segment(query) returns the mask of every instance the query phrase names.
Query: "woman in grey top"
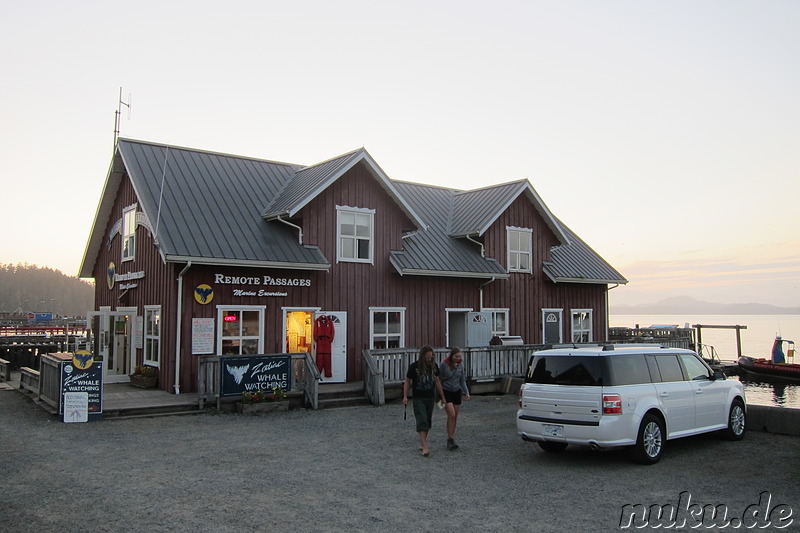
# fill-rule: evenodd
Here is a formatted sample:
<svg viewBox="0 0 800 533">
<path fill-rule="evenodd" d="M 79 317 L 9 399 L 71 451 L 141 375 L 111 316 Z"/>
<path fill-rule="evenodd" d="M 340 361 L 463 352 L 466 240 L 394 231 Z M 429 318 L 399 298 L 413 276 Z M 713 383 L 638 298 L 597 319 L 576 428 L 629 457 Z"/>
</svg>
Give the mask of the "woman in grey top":
<svg viewBox="0 0 800 533">
<path fill-rule="evenodd" d="M 464 397 L 469 401 L 470 397 L 466 382 L 465 372 L 463 366 L 463 357 L 460 348 L 454 347 L 451 351 L 450 355 L 441 363 L 439 368 L 440 378 L 445 398 L 447 418 L 447 448 L 452 451 L 458 449 L 458 445 L 454 441 L 460 407 L 463 393 Z"/>
</svg>

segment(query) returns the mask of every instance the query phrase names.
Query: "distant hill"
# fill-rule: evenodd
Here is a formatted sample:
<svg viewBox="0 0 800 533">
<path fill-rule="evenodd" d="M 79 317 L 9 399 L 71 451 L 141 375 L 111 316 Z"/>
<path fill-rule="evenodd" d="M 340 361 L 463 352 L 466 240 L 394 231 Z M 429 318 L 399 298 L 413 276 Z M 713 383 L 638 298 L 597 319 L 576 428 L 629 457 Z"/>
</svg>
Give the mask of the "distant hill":
<svg viewBox="0 0 800 533">
<path fill-rule="evenodd" d="M 789 308 L 757 303 L 747 303 L 725 304 L 706 302 L 684 296 L 667 298 L 652 304 L 626 305 L 612 305 L 609 312 L 614 315 L 687 315 L 694 314 L 725 315 L 771 315 L 800 314 L 800 307 Z"/>
<path fill-rule="evenodd" d="M 79 278 L 65 275 L 61 271 L 46 267 L 24 264 L 0 264 L 0 312 L 5 314 L 52 313 L 57 316 L 81 317 L 94 307 L 94 284 Z"/>
</svg>

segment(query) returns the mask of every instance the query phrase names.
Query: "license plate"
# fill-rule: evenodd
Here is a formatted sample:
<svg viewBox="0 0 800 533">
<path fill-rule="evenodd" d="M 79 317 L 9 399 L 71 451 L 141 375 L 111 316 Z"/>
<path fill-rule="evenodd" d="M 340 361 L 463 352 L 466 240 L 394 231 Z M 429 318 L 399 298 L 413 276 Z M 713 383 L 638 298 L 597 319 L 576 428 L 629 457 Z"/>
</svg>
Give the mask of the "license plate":
<svg viewBox="0 0 800 533">
<path fill-rule="evenodd" d="M 551 425 L 545 424 L 543 427 L 543 431 L 546 436 L 557 437 L 563 437 L 563 426 L 559 425 Z"/>
</svg>

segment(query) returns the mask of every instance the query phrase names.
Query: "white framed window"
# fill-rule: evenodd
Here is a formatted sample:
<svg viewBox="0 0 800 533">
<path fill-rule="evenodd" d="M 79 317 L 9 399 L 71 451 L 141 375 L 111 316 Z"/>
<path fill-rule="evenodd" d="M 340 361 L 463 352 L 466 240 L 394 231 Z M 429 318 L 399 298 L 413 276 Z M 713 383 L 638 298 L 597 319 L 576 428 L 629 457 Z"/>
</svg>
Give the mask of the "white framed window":
<svg viewBox="0 0 800 533">
<path fill-rule="evenodd" d="M 342 262 L 352 262 L 373 263 L 374 243 L 374 210 L 349 207 L 337 206 L 337 261 Z"/>
<path fill-rule="evenodd" d="M 507 263 L 509 272 L 517 272 L 532 273 L 532 230 L 525 228 L 507 227 Z"/>
<path fill-rule="evenodd" d="M 160 366 L 160 356 L 161 306 L 144 306 L 144 363 L 157 367 Z"/>
<path fill-rule="evenodd" d="M 136 246 L 135 238 L 136 226 L 136 204 L 128 207 L 123 210 L 122 225 L 122 252 L 121 261 L 129 261 L 134 259 Z"/>
<path fill-rule="evenodd" d="M 247 355 L 264 353 L 264 335 L 263 328 L 265 306 L 230 306 L 217 306 L 217 353 L 221 355 Z"/>
<path fill-rule="evenodd" d="M 491 313 L 492 336 L 509 336 L 508 327 L 508 322 L 509 308 L 484 308 L 483 311 Z"/>
<path fill-rule="evenodd" d="M 371 348 L 376 349 L 399 348 L 405 346 L 404 336 L 405 326 L 405 308 L 370 308 L 370 313 L 371 319 L 370 328 Z"/>
<path fill-rule="evenodd" d="M 574 343 L 585 343 L 592 342 L 592 309 L 571 309 L 571 341 Z"/>
</svg>

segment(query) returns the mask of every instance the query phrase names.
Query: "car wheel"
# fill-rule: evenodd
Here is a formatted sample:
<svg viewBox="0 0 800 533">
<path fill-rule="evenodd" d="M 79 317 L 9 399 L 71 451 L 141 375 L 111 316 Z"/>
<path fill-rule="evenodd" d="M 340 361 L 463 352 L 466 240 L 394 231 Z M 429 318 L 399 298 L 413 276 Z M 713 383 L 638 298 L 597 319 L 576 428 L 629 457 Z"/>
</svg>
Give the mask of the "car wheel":
<svg viewBox="0 0 800 533">
<path fill-rule="evenodd" d="M 637 462 L 643 464 L 654 464 L 659 460 L 663 452 L 665 439 L 666 441 L 664 426 L 663 422 L 657 417 L 651 414 L 647 414 L 643 419 L 638 432 L 636 444 L 634 446 L 632 452 L 633 459 Z"/>
<path fill-rule="evenodd" d="M 728 425 L 726 429 L 722 431 L 724 438 L 733 441 L 742 439 L 744 435 L 746 423 L 746 413 L 743 402 L 737 399 L 732 402 L 732 404 L 729 412 L 728 421 Z"/>
<path fill-rule="evenodd" d="M 565 442 L 543 441 L 539 441 L 538 444 L 544 451 L 552 453 L 558 453 L 563 452 L 567 448 L 568 444 Z"/>
</svg>

